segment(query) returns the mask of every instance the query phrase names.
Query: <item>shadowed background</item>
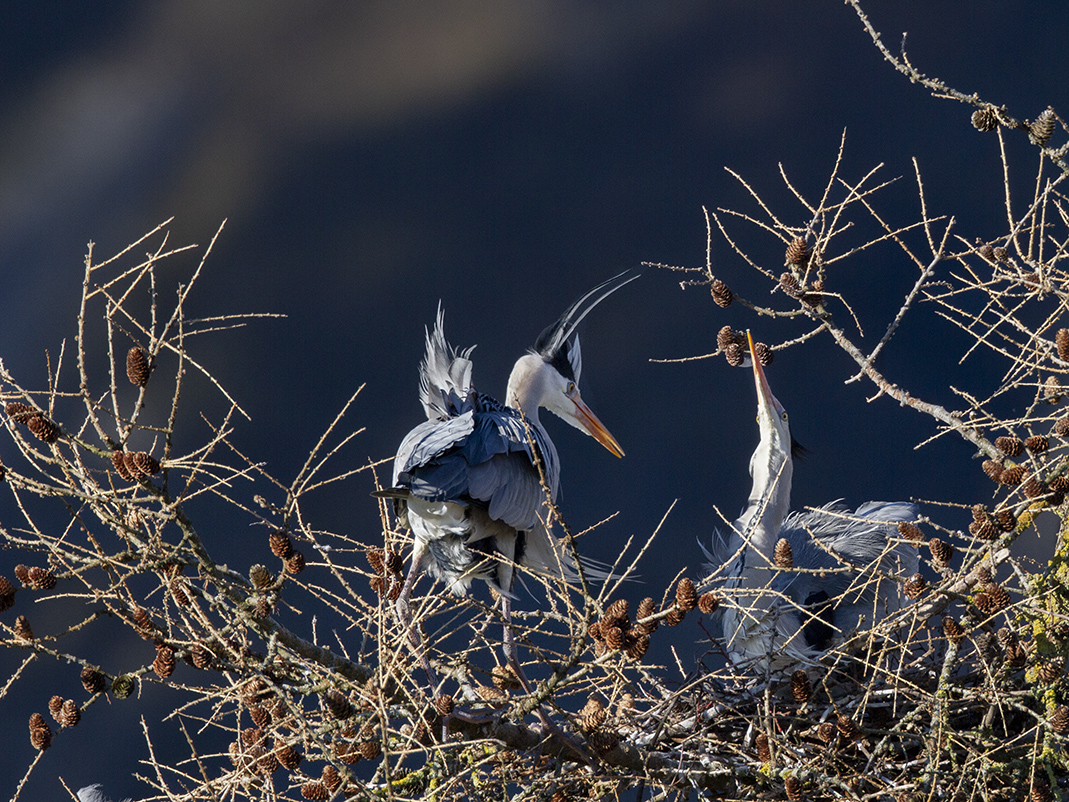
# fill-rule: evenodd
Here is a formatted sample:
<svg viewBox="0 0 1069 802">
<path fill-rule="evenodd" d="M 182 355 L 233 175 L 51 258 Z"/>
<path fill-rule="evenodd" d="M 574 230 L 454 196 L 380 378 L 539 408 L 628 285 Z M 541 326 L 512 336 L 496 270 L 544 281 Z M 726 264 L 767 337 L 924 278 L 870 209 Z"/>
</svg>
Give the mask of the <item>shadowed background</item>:
<svg viewBox="0 0 1069 802">
<path fill-rule="evenodd" d="M 171 215 L 171 245 L 206 244 L 225 217 L 228 222 L 191 299 L 193 316 L 241 312 L 279 312 L 287 317 L 201 338 L 191 348 L 253 418 L 238 425 L 234 442 L 279 478 L 290 479 L 346 397 L 366 383 L 346 421 L 367 428 L 344 453 L 343 468 L 386 459 L 422 414 L 416 391 L 424 332 L 441 300 L 451 343 L 474 351 L 476 387 L 502 399 L 511 364 L 578 293 L 641 260 L 700 267 L 706 254 L 704 207 L 756 208 L 723 166 L 742 173 L 789 225 L 809 222 L 777 176 L 777 162 L 809 198 L 820 195 L 846 128 L 843 177 L 853 181 L 882 161 L 884 177 L 906 176 L 876 204 L 898 225 L 919 216 L 910 157 L 918 156 L 932 214 L 956 214 L 961 236 L 991 238 L 1005 232 L 997 140 L 971 129 L 967 107 L 930 98 L 883 62 L 851 9 L 840 4 L 749 2 L 700 3 L 182 3 L 36 4 L 5 8 L 0 61 L 0 358 L 26 385 L 46 387 L 44 354 L 73 336 L 86 242 L 104 259 Z M 583 395 L 628 453 L 618 461 L 588 438 L 547 415 L 562 461 L 562 511 L 576 530 L 621 513 L 583 542 L 584 553 L 610 561 L 630 534 L 644 540 L 678 498 L 630 596 L 659 595 L 679 570 L 699 575 L 698 539 L 738 513 L 750 485 L 746 465 L 756 441 L 752 376 L 715 359 L 663 365 L 649 361 L 709 353 L 720 326 L 753 327 L 756 339 L 775 343 L 802 334 L 805 325 L 761 320 L 737 305 L 721 311 L 702 287 L 681 291 L 678 275 L 654 270 L 598 307 L 583 326 Z M 811 457 L 795 469 L 794 505 L 900 499 L 986 501 L 990 488 L 963 441 L 951 437 L 914 451 L 934 431 L 929 419 L 880 399 L 867 405 L 872 387 L 842 384 L 853 368 L 826 338 L 777 355 L 768 377 Z M 1063 114 L 1069 8 L 1062 3 L 935 2 L 871 2 L 870 17 L 893 49 L 904 30 L 917 68 L 1030 119 L 1051 103 Z M 59 799 L 58 774 L 74 787 L 102 780 L 115 798 L 143 793 L 128 777 L 143 749 L 137 704 L 97 705 L 37 768 L 23 799 Z M 925 399 L 957 407 L 946 383 L 981 392 L 998 381 L 984 355 L 955 367 L 967 341 L 921 307 L 880 357 L 884 374 Z M 832 279 L 858 312 L 871 348 L 917 276 L 894 249 L 883 247 L 848 262 Z M 40 666 L 37 680 L 3 702 L 11 745 L 0 758 L 0 778 L 19 777 L 33 754 L 22 722 L 54 693 L 83 698 L 71 668 Z M 382 538 L 366 472 L 323 493 L 305 510 L 317 528 L 354 534 L 370 544 Z M 202 532 L 210 549 L 236 567 L 270 558 L 262 532 L 224 518 Z M 714 235 L 712 267 L 736 292 L 760 303 L 785 304 Z M 224 408 L 208 386 L 194 383 L 186 398 L 187 450 L 207 438 L 197 410 L 220 420 Z M 696 616 L 653 639 L 659 660 L 673 644 L 686 670 L 704 650 Z M 164 307 L 201 257 L 198 251 L 165 264 Z M 1029 194 L 1035 159 L 1021 136 L 1011 137 L 1021 199 Z M 778 270 L 783 247 L 766 238 L 754 257 Z M 968 513 L 934 510 L 942 524 L 964 529 Z M 0 497 L 0 525 L 16 523 L 8 495 Z M 136 742 L 128 748 L 100 740 L 117 732 Z M 14 558 L 0 553 L 0 573 L 10 576 Z M 150 689 L 145 704 L 174 699 Z"/>
</svg>

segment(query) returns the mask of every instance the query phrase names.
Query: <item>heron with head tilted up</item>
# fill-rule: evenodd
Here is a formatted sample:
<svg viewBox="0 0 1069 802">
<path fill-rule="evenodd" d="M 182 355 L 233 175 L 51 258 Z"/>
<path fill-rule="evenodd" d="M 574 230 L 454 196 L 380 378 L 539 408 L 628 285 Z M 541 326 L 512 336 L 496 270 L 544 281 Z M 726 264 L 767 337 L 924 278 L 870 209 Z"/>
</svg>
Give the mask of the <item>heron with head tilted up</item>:
<svg viewBox="0 0 1069 802">
<path fill-rule="evenodd" d="M 918 506 L 905 502 L 868 502 L 852 513 L 836 501 L 811 511 L 789 513 L 794 454 L 798 447 L 791 437 L 787 413 L 772 393 L 759 359 L 751 358 L 757 394 L 757 419 L 761 439 L 750 460 L 752 487 L 747 504 L 726 538 L 714 542 L 713 553 L 704 549 L 713 577 L 726 575 L 723 586 L 733 602 L 720 607 L 723 638 L 728 654 L 739 668 L 760 673 L 812 661 L 862 628 L 868 628 L 902 606 L 901 578 L 907 578 L 919 570 L 916 550 L 898 538 L 897 523 L 918 518 Z M 755 349 L 748 333 L 751 355 Z"/>
<path fill-rule="evenodd" d="M 628 270 L 598 285 L 574 302 L 555 323 L 542 332 L 533 349 L 516 360 L 508 382 L 505 405 L 474 389 L 470 348 L 459 352 L 445 341 L 443 314 L 440 309 L 433 332 L 427 332 L 426 356 L 420 367 L 420 396 L 427 419 L 404 437 L 394 463 L 392 487 L 375 495 L 394 498 L 398 515 L 411 531 L 414 542 L 410 568 L 396 605 L 403 621 L 411 623 L 410 599 L 414 581 L 422 571 L 440 580 L 456 595 L 466 594 L 474 580 L 483 580 L 499 593 L 505 622 L 505 652 L 522 683 L 527 685 L 516 655 L 509 620 L 515 574 L 517 567 L 574 579 L 575 566 L 569 553 L 549 531 L 543 478 L 551 500 L 556 500 L 561 471 L 557 451 L 538 414 L 544 408 L 592 436 L 615 456 L 623 457 L 623 450 L 582 399 L 578 387 L 582 364 L 577 326 L 596 305 L 641 274 Z"/>
</svg>

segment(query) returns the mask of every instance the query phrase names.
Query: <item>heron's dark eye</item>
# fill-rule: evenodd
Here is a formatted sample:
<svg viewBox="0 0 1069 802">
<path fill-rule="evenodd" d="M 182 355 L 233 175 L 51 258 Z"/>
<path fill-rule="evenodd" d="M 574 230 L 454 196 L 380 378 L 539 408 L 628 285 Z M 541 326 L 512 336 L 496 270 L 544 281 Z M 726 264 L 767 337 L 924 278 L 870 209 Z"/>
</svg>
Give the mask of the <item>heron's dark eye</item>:
<svg viewBox="0 0 1069 802">
<path fill-rule="evenodd" d="M 784 411 L 781 415 L 781 419 L 786 422 L 788 419 L 788 415 L 786 411 Z"/>
<path fill-rule="evenodd" d="M 574 382 L 569 382 L 567 386 L 566 392 L 567 396 L 573 394 L 576 390 L 576 386 Z"/>
</svg>

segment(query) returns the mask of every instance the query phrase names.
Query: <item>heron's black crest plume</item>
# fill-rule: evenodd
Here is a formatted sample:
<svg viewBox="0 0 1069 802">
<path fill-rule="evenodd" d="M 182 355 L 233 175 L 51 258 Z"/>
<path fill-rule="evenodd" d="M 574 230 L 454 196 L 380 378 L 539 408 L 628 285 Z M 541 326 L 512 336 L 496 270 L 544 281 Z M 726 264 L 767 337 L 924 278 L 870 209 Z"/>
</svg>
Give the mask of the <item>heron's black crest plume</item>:
<svg viewBox="0 0 1069 802">
<path fill-rule="evenodd" d="M 807 458 L 811 451 L 799 443 L 792 435 L 791 438 L 791 456 L 795 459 L 803 459 Z"/>
<path fill-rule="evenodd" d="M 534 350 L 563 376 L 574 382 L 578 383 L 581 370 L 581 359 L 577 341 L 571 339 L 578 325 L 593 308 L 612 293 L 640 276 L 644 272 L 640 269 L 629 269 L 609 279 L 587 292 L 570 305 L 558 320 L 543 331 L 536 341 Z"/>
</svg>

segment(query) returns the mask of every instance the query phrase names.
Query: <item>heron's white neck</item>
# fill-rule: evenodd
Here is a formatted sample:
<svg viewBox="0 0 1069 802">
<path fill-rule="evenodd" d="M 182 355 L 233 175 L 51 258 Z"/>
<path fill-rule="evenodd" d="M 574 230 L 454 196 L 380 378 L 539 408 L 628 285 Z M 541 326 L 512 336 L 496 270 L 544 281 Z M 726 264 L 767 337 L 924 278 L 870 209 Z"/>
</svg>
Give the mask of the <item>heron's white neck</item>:
<svg viewBox="0 0 1069 802">
<path fill-rule="evenodd" d="M 793 471 L 793 461 L 791 457 L 789 432 L 784 443 L 783 435 L 776 428 L 761 426 L 762 432 L 761 440 L 751 459 L 750 467 L 753 483 L 746 508 L 735 523 L 736 537 L 744 539 L 753 555 L 746 561 L 747 568 L 766 569 L 773 559 L 775 545 L 789 509 Z"/>
<path fill-rule="evenodd" d="M 526 354 L 515 363 L 507 385 L 506 404 L 512 408 L 520 410 L 532 424 L 539 424 L 539 409 L 549 389 L 546 385 L 546 363 L 537 354 Z"/>
</svg>

